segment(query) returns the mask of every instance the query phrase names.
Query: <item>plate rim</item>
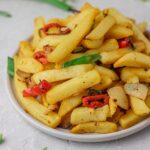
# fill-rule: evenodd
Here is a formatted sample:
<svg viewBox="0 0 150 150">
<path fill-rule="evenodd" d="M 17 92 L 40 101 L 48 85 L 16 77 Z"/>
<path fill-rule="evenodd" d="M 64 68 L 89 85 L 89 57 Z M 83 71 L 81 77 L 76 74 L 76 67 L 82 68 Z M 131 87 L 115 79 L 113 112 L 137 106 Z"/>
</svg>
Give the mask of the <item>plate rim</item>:
<svg viewBox="0 0 150 150">
<path fill-rule="evenodd" d="M 22 107 L 17 100 L 17 99 L 12 88 L 12 82 L 7 72 L 7 66 L 5 69 L 4 76 L 5 76 L 4 80 L 6 93 L 10 102 L 19 115 L 23 117 L 23 119 L 37 129 L 49 135 L 56 137 L 60 139 L 72 141 L 79 142 L 100 142 L 111 141 L 125 137 L 126 137 L 135 133 L 149 126 L 150 124 L 150 117 L 145 119 L 137 124 L 129 128 L 118 131 L 113 133 L 103 134 L 74 134 L 67 132 L 61 131 L 56 128 L 56 129 L 51 128 L 45 125 L 31 116 L 30 114 L 26 113 Z"/>
</svg>

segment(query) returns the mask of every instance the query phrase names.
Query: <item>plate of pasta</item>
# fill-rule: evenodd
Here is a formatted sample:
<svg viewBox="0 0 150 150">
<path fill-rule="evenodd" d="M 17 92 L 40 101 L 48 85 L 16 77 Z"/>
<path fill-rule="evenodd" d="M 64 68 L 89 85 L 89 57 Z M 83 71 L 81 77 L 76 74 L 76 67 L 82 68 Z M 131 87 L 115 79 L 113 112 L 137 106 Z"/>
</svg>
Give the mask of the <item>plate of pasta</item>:
<svg viewBox="0 0 150 150">
<path fill-rule="evenodd" d="M 42 17 L 35 18 L 34 23 L 34 33 L 30 39 L 25 41 L 20 42 L 19 48 L 13 57 L 8 57 L 8 74 L 7 78 L 8 92 L 11 102 L 18 112 L 29 122 L 37 128 L 46 133 L 63 139 L 82 142 L 96 142 L 107 141 L 120 138 L 134 133 L 144 128 L 150 124 L 150 85 L 150 34 L 148 31 L 146 22 L 137 23 L 135 19 L 125 16 L 115 8 L 107 8 L 103 10 L 94 7 L 88 3 L 82 6 L 80 11 L 63 19 L 53 18 L 47 21 Z"/>
</svg>

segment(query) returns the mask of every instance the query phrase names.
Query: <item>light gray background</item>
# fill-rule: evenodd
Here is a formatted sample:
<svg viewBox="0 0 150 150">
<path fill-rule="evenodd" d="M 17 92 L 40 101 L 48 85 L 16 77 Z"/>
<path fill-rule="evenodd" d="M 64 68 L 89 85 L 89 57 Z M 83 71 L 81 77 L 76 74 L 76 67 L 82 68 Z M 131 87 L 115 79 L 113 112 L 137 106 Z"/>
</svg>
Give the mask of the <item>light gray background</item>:
<svg viewBox="0 0 150 150">
<path fill-rule="evenodd" d="M 9 101 L 5 91 L 4 72 L 6 65 L 6 57 L 12 54 L 18 46 L 20 40 L 24 40 L 32 34 L 33 28 L 33 19 L 37 16 L 41 15 L 47 18 L 56 17 L 64 17 L 68 15 L 68 13 L 55 8 L 45 4 L 30 0 L 0 0 L 0 10 L 7 10 L 13 14 L 13 18 L 8 19 L 0 17 L 0 133 L 4 134 L 6 140 L 4 144 L 0 146 L 0 150 L 42 150 L 43 147 L 48 147 L 48 150 L 136 150 L 150 150 L 150 127 L 149 127 L 138 133 L 128 137 L 110 142 L 102 143 L 77 143 L 68 141 L 64 141 L 44 134 L 39 131 L 35 129 L 23 120 L 14 109 L 11 105 Z M 150 2 L 144 3 L 139 0 L 87 0 L 97 7 L 104 8 L 110 6 L 116 7 L 120 10 L 125 14 L 132 17 L 136 18 L 138 21 L 143 20 L 149 20 L 150 24 Z M 86 0 L 75 0 L 71 3 L 78 9 Z"/>
</svg>

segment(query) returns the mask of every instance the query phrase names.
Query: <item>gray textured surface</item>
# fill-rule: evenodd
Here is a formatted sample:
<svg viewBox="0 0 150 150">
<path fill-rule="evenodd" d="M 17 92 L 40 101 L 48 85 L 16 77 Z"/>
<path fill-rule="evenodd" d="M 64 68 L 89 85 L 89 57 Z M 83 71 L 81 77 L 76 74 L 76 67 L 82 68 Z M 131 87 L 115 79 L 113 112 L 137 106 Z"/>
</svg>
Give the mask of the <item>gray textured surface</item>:
<svg viewBox="0 0 150 150">
<path fill-rule="evenodd" d="M 4 9 L 9 11 L 13 14 L 13 18 L 9 19 L 4 18 L 0 17 L 0 79 L 0 130 L 4 135 L 6 139 L 5 143 L 2 145 L 0 145 L 0 150 L 42 150 L 43 146 L 47 146 L 49 150 L 92 150 L 140 150 L 149 150 L 150 144 L 150 127 L 149 127 L 138 133 L 128 137 L 118 140 L 110 142 L 102 143 L 93 143 L 95 144 L 87 143 L 78 143 L 60 140 L 50 136 L 46 135 L 35 129 L 24 121 L 18 114 L 11 105 L 6 94 L 5 89 L 5 84 L 3 79 L 4 75 L 4 69 L 6 66 L 6 57 L 12 54 L 17 47 L 18 47 L 19 41 L 24 40 L 29 37 L 33 29 L 33 18 L 36 16 L 42 15 L 47 18 L 56 17 L 64 17 L 68 14 L 60 10 L 44 4 L 40 4 L 36 2 L 29 0 L 17 0 L 0 0 L 0 10 Z M 110 6 L 116 7 L 123 11 L 125 14 L 133 17 L 140 21 L 141 20 L 150 20 L 150 16 L 149 11 L 150 7 L 150 3 L 142 3 L 136 0 L 123 0 L 125 1 L 117 0 L 88 0 L 96 6 L 103 8 Z M 77 4 L 73 4 L 77 7 L 81 6 L 86 0 L 76 0 Z"/>
</svg>

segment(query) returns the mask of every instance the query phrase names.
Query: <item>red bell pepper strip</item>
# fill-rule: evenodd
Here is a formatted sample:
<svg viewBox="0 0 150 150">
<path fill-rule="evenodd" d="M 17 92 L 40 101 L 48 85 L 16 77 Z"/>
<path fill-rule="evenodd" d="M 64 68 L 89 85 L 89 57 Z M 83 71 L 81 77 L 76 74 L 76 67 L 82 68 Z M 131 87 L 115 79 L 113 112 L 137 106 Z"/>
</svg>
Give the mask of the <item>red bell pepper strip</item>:
<svg viewBox="0 0 150 150">
<path fill-rule="evenodd" d="M 38 85 L 33 85 L 35 86 L 28 88 L 22 92 L 24 98 L 25 97 L 34 97 L 39 96 L 46 93 L 52 86 L 52 85 L 45 80 L 41 81 Z"/>
<path fill-rule="evenodd" d="M 82 98 L 82 103 L 84 107 L 94 108 L 95 109 L 100 107 L 104 107 L 103 106 L 108 104 L 109 102 L 109 96 L 106 94 L 99 94 L 101 95 L 87 96 Z"/>
<path fill-rule="evenodd" d="M 118 39 L 119 48 L 125 48 L 130 46 L 130 39 L 128 38 L 124 38 L 119 40 Z"/>
<path fill-rule="evenodd" d="M 39 51 L 35 53 L 34 53 L 33 57 L 38 61 L 44 65 L 48 64 L 49 63 L 47 59 L 46 53 L 43 51 Z"/>
<path fill-rule="evenodd" d="M 63 26 L 57 23 L 51 23 L 46 25 L 44 25 L 46 26 L 42 28 L 41 31 L 42 31 L 46 34 L 44 35 L 57 35 L 66 34 L 71 32 L 71 30 L 65 26 Z M 58 28 L 59 30 L 59 32 L 57 33 L 50 33 L 52 34 L 48 33 L 49 28 L 50 30 L 52 28 Z"/>
</svg>

